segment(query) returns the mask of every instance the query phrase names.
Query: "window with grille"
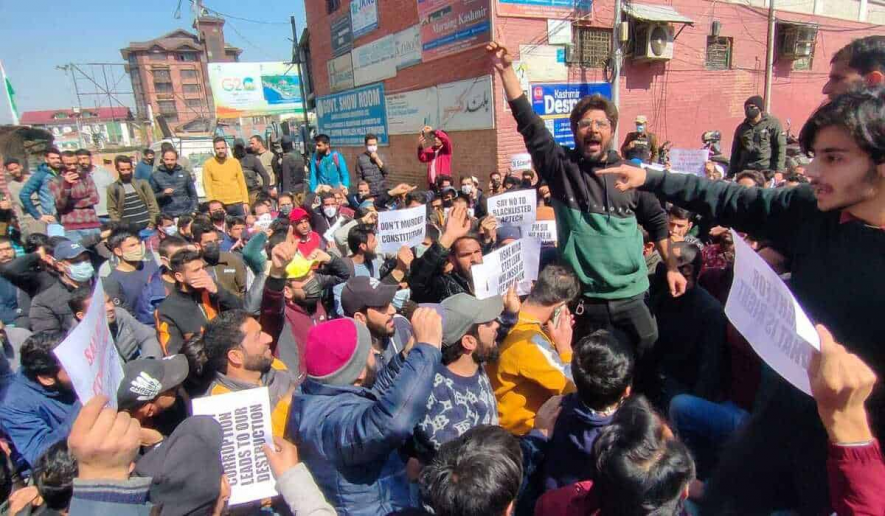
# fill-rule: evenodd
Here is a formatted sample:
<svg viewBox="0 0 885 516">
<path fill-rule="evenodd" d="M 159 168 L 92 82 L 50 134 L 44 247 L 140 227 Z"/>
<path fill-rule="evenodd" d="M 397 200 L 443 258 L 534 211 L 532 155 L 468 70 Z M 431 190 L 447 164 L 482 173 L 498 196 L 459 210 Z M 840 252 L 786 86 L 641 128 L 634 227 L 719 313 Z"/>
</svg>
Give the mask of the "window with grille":
<svg viewBox="0 0 885 516">
<path fill-rule="evenodd" d="M 610 29 L 605 29 L 586 27 L 579 27 L 574 27 L 573 36 L 574 45 L 567 56 L 567 62 L 587 68 L 604 68 L 606 62 L 609 58 L 611 53 L 611 43 L 612 33 Z"/>
<path fill-rule="evenodd" d="M 152 69 L 153 79 L 156 84 L 157 82 L 172 83 L 170 71 L 167 69 Z"/>
<path fill-rule="evenodd" d="M 172 114 L 177 114 L 176 106 L 174 101 L 158 101 L 158 106 L 161 113 L 165 115 Z"/>
<path fill-rule="evenodd" d="M 707 36 L 706 55 L 706 69 L 711 70 L 727 70 L 731 68 L 732 58 L 732 52 L 733 38 L 727 37 Z"/>
<path fill-rule="evenodd" d="M 155 93 L 173 93 L 173 87 L 172 83 L 168 83 L 164 82 L 160 83 L 154 82 L 154 89 Z"/>
<path fill-rule="evenodd" d="M 340 6 L 340 0 L 326 0 L 326 5 L 327 13 L 330 14 L 336 11 Z"/>
<path fill-rule="evenodd" d="M 180 71 L 180 76 L 182 80 L 196 80 L 198 77 L 197 72 L 198 71 L 194 70 L 185 69 Z"/>
<path fill-rule="evenodd" d="M 176 60 L 180 61 L 189 62 L 194 62 L 198 61 L 198 57 L 197 53 L 193 52 L 184 52 L 176 54 Z"/>
<path fill-rule="evenodd" d="M 201 93 L 200 85 L 194 84 L 183 84 L 182 89 L 184 94 L 197 94 Z"/>
</svg>

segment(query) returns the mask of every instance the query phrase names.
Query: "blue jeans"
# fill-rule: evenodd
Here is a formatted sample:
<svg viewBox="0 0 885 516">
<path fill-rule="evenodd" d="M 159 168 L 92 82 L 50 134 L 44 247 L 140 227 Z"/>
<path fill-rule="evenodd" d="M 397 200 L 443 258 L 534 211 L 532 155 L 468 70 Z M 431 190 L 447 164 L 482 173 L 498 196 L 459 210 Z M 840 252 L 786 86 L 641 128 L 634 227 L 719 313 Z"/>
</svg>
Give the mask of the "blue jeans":
<svg viewBox="0 0 885 516">
<path fill-rule="evenodd" d="M 696 455 L 699 475 L 710 472 L 721 448 L 741 425 L 749 418 L 750 414 L 730 401 L 722 403 L 715 403 L 699 397 L 687 394 L 681 394 L 672 398 L 669 407 L 669 416 L 675 431 Z"/>
<path fill-rule="evenodd" d="M 100 234 L 100 228 L 91 228 L 93 229 L 69 230 L 65 230 L 65 237 L 71 241 L 75 243 L 79 243 L 82 239 L 89 236 L 96 235 Z"/>
</svg>

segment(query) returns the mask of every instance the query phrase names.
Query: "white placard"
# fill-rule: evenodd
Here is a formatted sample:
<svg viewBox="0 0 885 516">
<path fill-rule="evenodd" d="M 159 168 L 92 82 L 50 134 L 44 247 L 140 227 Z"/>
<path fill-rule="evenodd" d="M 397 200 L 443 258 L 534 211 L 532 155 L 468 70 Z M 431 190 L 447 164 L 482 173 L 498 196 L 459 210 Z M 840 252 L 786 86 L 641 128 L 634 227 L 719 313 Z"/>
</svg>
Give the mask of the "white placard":
<svg viewBox="0 0 885 516">
<path fill-rule="evenodd" d="M 351 13 L 352 37 L 356 39 L 374 30 L 378 27 L 378 21 L 377 4 L 376 0 L 352 0 L 350 7 Z"/>
<path fill-rule="evenodd" d="M 439 127 L 446 131 L 459 131 L 489 129 L 494 129 L 494 100 L 492 92 L 492 79 L 489 74 L 478 78 L 444 84 L 438 87 L 439 109 Z"/>
<path fill-rule="evenodd" d="M 323 238 L 330 243 L 335 243 L 334 234 L 347 222 L 344 216 L 339 216 L 333 225 L 323 234 Z"/>
<path fill-rule="evenodd" d="M 327 66 L 329 78 L 330 92 L 336 92 L 348 90 L 354 88 L 354 73 L 352 63 L 351 53 L 347 53 L 337 58 L 331 60 L 327 62 Z"/>
<path fill-rule="evenodd" d="M 487 213 L 495 217 L 499 225 L 506 226 L 525 226 L 533 224 L 536 220 L 537 202 L 537 192 L 533 189 L 528 189 L 524 190 L 517 190 L 497 195 L 487 199 Z"/>
<path fill-rule="evenodd" d="M 109 406 L 117 408 L 117 390 L 123 378 L 122 362 L 109 331 L 105 306 L 105 292 L 100 278 L 95 285 L 89 307 L 83 319 L 53 351 L 70 378 L 80 401 L 84 405 L 97 394 L 107 396 Z"/>
<path fill-rule="evenodd" d="M 548 45 L 520 45 L 520 61 L 522 66 L 526 67 L 528 76 L 531 82 L 554 82 L 567 81 L 568 77 L 568 68 L 565 61 L 564 47 Z"/>
<path fill-rule="evenodd" d="M 747 340 L 760 357 L 773 369 L 797 388 L 810 395 L 811 391 L 806 369 L 814 352 L 820 349 L 819 337 L 812 323 L 786 285 L 758 254 L 753 251 L 736 232 L 732 231 L 735 251 L 734 279 L 725 308 L 728 319 Z"/>
<path fill-rule="evenodd" d="M 518 171 L 531 170 L 533 166 L 531 155 L 528 153 L 522 153 L 518 154 L 511 155 L 511 163 L 510 167 L 511 171 Z"/>
<path fill-rule="evenodd" d="M 438 96 L 436 86 L 423 89 L 390 95 L 386 95 L 386 104 L 388 124 L 388 133 L 392 135 L 418 135 L 425 126 L 438 127 Z"/>
<path fill-rule="evenodd" d="M 687 173 L 705 177 L 704 166 L 709 157 L 709 150 L 705 149 L 682 149 L 674 148 L 669 151 L 670 171 L 678 173 Z"/>
<path fill-rule="evenodd" d="M 355 48 L 351 51 L 355 86 L 360 86 L 384 80 L 396 76 L 397 71 L 395 55 L 396 51 L 394 35 L 389 35 Z"/>
<path fill-rule="evenodd" d="M 420 25 L 416 25 L 394 34 L 394 57 L 396 64 L 396 69 L 401 70 L 421 63 L 422 59 L 422 49 L 420 29 Z"/>
<path fill-rule="evenodd" d="M 548 19 L 548 44 L 553 45 L 569 45 L 573 44 L 572 31 L 572 20 L 568 19 Z"/>
<path fill-rule="evenodd" d="M 424 240 L 426 231 L 426 206 L 418 206 L 413 208 L 399 210 L 378 212 L 378 230 L 377 237 L 379 241 L 379 248 L 381 253 L 396 253 L 402 246 L 413 247 L 419 244 Z"/>
<path fill-rule="evenodd" d="M 536 220 L 531 226 L 528 232 L 528 236 L 532 237 L 540 241 L 542 245 L 551 246 L 549 245 L 555 246 L 557 243 L 557 226 L 555 220 Z"/>
<path fill-rule="evenodd" d="M 267 387 L 257 388 L 193 399 L 192 403 L 193 415 L 207 415 L 212 417 L 222 426 L 223 436 L 221 454 L 223 467 L 231 486 L 231 497 L 229 502 L 231 506 L 276 496 L 275 481 L 261 445 L 275 446 L 272 439 L 272 428 L 269 391 Z"/>
<path fill-rule="evenodd" d="M 518 295 L 529 294 L 531 287 L 531 282 L 537 280 L 539 264 L 540 246 L 539 242 L 532 238 L 522 238 L 483 257 L 483 263 L 470 267 L 477 299 L 484 299 L 497 295 L 504 295 L 511 286 L 516 285 Z"/>
</svg>

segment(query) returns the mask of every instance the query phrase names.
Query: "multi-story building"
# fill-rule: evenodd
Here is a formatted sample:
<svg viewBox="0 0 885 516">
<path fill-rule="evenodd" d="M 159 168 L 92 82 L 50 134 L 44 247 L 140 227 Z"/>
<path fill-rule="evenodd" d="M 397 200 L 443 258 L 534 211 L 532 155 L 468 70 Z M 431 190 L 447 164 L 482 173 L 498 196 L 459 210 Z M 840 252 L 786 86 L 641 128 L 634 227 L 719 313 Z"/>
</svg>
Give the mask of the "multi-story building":
<svg viewBox="0 0 885 516">
<path fill-rule="evenodd" d="M 210 62 L 237 62 L 242 49 L 225 44 L 223 31 L 224 19 L 203 16 L 193 25 L 198 28 L 199 35 L 182 29 L 176 30 L 152 40 L 130 43 L 128 47 L 121 49 L 122 56 L 128 62 L 127 70 L 130 75 L 135 99 L 136 115 L 139 120 L 147 120 L 160 114 L 175 132 L 206 131 L 214 111 L 206 65 Z"/>
<path fill-rule="evenodd" d="M 425 168 L 416 158 L 417 137 L 424 122 L 446 130 L 454 142 L 453 175 L 470 174 L 484 179 L 492 170 L 507 171 L 526 152 L 503 94 L 503 86 L 491 67 L 482 46 L 492 37 L 500 37 L 518 61 L 523 86 L 537 110 L 564 141 L 568 139 L 568 114 L 577 97 L 591 91 L 606 91 L 611 74 L 612 36 L 615 0 L 576 0 L 566 9 L 562 0 L 318 0 L 305 3 L 309 35 L 311 91 L 307 98 L 316 102 L 320 130 L 331 133 L 334 145 L 350 160 L 362 151 L 361 126 L 354 122 L 362 118 L 375 121 L 366 128 L 386 130 L 385 161 L 394 172 L 392 180 L 423 183 Z M 649 129 L 675 148 L 700 149 L 703 131 L 720 130 L 723 152 L 728 153 L 736 126 L 744 119 L 743 104 L 748 97 L 764 93 L 768 0 L 644 0 L 624 3 L 623 17 L 627 27 L 620 87 L 620 140 L 632 127 L 637 115 L 647 116 Z M 825 97 L 821 94 L 833 53 L 856 37 L 883 33 L 885 5 L 881 0 L 802 0 L 776 3 L 776 49 L 770 111 L 795 133 Z M 383 92 L 384 110 L 371 110 L 378 91 Z"/>
<path fill-rule="evenodd" d="M 101 107 L 97 108 L 65 109 L 30 111 L 22 113 L 21 124 L 45 129 L 51 132 L 54 138 L 54 145 L 62 150 L 75 150 L 81 147 L 100 149 L 115 146 L 129 146 L 136 143 L 132 123 L 133 117 L 129 108 L 121 107 Z"/>
</svg>

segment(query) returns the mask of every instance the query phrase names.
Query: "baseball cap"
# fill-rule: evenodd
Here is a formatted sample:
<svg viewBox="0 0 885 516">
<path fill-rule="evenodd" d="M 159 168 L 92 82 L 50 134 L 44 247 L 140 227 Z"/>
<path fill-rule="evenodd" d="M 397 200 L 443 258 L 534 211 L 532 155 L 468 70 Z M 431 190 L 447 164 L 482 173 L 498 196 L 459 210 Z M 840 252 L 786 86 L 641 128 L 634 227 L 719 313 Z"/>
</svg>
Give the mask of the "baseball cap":
<svg viewBox="0 0 885 516">
<path fill-rule="evenodd" d="M 647 123 L 647 119 L 646 116 L 642 115 L 636 116 L 635 123 Z"/>
<path fill-rule="evenodd" d="M 65 240 L 58 243 L 54 249 L 53 256 L 56 260 L 70 260 L 88 251 L 87 249 L 78 243 L 75 243 L 69 240 Z"/>
<path fill-rule="evenodd" d="M 502 242 L 506 240 L 513 240 L 520 239 L 522 236 L 521 228 L 516 226 L 501 226 L 496 229 L 496 239 L 498 243 Z"/>
<path fill-rule="evenodd" d="M 383 284 L 377 279 L 365 276 L 351 277 L 345 284 L 341 296 L 341 306 L 346 316 L 350 317 L 366 308 L 383 308 L 392 302 L 398 290 L 396 285 Z"/>
<path fill-rule="evenodd" d="M 442 310 L 443 338 L 443 345 L 448 346 L 459 342 L 474 324 L 485 324 L 498 318 L 504 310 L 503 298 L 499 296 L 494 296 L 486 299 L 480 300 L 475 297 L 465 293 L 459 293 L 444 300 L 440 305 Z"/>
<path fill-rule="evenodd" d="M 308 212 L 304 209 L 300 207 L 296 207 L 290 212 L 289 219 L 292 222 L 296 222 L 301 220 L 305 218 L 309 218 Z"/>
<path fill-rule="evenodd" d="M 156 399 L 160 394 L 176 387 L 182 383 L 188 375 L 189 369 L 186 357 L 180 353 L 159 360 L 155 359 L 136 359 L 123 365 L 124 375 L 117 392 L 117 402 L 120 410 L 134 408 L 142 404 Z"/>
<path fill-rule="evenodd" d="M 311 270 L 316 261 L 305 258 L 300 252 L 295 254 L 294 258 L 292 260 L 287 266 L 285 270 L 287 275 L 287 279 L 299 279 L 305 277 Z"/>
</svg>

